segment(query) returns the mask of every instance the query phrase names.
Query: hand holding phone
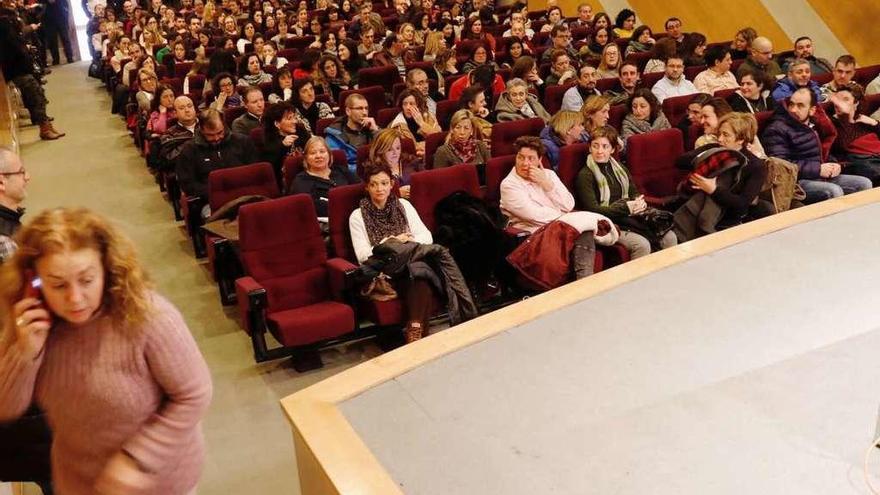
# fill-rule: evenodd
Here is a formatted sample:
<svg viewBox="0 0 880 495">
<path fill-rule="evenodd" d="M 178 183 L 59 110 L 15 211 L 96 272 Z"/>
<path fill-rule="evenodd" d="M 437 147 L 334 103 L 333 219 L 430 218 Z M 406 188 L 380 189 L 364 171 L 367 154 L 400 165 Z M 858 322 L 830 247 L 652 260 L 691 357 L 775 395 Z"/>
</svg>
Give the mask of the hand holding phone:
<svg viewBox="0 0 880 495">
<path fill-rule="evenodd" d="M 43 305 L 41 288 L 42 284 L 41 279 L 31 271 L 27 271 L 25 275 L 25 285 L 22 299 L 13 306 L 13 313 L 18 346 L 23 356 L 35 360 L 43 351 L 51 324 L 51 315 Z"/>
</svg>

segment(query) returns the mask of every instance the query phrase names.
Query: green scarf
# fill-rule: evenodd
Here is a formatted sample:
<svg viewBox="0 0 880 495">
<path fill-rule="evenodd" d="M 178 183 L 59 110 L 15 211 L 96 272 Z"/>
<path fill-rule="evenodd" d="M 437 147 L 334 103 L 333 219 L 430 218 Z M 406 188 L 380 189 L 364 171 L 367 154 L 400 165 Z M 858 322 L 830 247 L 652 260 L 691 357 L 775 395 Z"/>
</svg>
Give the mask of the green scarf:
<svg viewBox="0 0 880 495">
<path fill-rule="evenodd" d="M 600 204 L 604 207 L 608 206 L 610 202 L 611 191 L 607 179 L 591 155 L 587 157 L 587 166 L 593 174 L 598 187 Z M 629 180 L 626 171 L 620 163 L 611 156 L 610 160 L 612 171 L 620 184 L 622 193 L 622 198 L 629 199 L 628 195 L 629 189 Z"/>
</svg>

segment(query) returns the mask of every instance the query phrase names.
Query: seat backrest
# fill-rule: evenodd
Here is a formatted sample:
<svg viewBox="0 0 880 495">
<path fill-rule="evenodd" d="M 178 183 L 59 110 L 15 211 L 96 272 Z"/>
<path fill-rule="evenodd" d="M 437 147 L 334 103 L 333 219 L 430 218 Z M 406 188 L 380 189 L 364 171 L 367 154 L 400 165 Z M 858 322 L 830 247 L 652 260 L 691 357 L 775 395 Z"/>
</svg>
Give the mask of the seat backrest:
<svg viewBox="0 0 880 495">
<path fill-rule="evenodd" d="M 642 72 L 653 55 L 654 54 L 650 51 L 646 52 L 642 52 L 632 53 L 626 57 L 626 61 L 632 63 L 636 64 L 636 65 L 640 74 Z"/>
<path fill-rule="evenodd" d="M 621 132 L 622 124 L 628 112 L 628 108 L 626 104 L 622 103 L 623 104 L 614 105 L 610 107 L 608 125 L 616 129 L 619 133 Z"/>
<path fill-rule="evenodd" d="M 174 64 L 174 72 L 173 77 L 184 78 L 191 68 L 193 63 L 191 62 L 178 62 Z"/>
<path fill-rule="evenodd" d="M 762 135 L 772 116 L 774 112 L 772 111 L 765 111 L 761 112 L 758 112 L 754 114 L 756 120 L 758 125 L 758 131 L 757 135 L 760 136 Z"/>
<path fill-rule="evenodd" d="M 678 96 L 666 98 L 663 102 L 662 107 L 664 114 L 667 118 L 673 127 L 679 124 L 687 115 L 687 108 L 690 102 L 696 95 L 684 95 L 682 96 Z"/>
<path fill-rule="evenodd" d="M 187 76 L 189 82 L 188 86 L 191 93 L 195 91 L 201 92 L 204 88 L 206 79 L 206 76 L 202 74 L 195 74 Z"/>
<path fill-rule="evenodd" d="M 700 73 L 707 69 L 707 65 L 696 66 L 686 67 L 684 72 L 686 80 L 693 81 L 696 76 Z"/>
<path fill-rule="evenodd" d="M 287 59 L 290 62 L 299 59 L 300 53 L 299 49 L 291 48 L 285 48 L 278 51 L 277 55 L 278 57 Z"/>
<path fill-rule="evenodd" d="M 643 87 L 650 89 L 661 79 L 665 76 L 665 72 L 661 71 L 657 72 L 653 72 L 647 73 L 641 75 L 641 82 Z"/>
<path fill-rule="evenodd" d="M 572 81 L 561 85 L 554 85 L 546 88 L 543 104 L 549 114 L 553 115 L 560 110 L 565 92 L 576 84 L 576 81 Z"/>
<path fill-rule="evenodd" d="M 315 134 L 321 136 L 325 136 L 325 129 L 335 122 L 336 117 L 330 117 L 328 118 L 319 119 L 316 123 Z"/>
<path fill-rule="evenodd" d="M 864 114 L 871 115 L 877 111 L 880 106 L 880 94 L 875 94 L 866 96 L 862 104 L 865 107 L 861 109 Z"/>
<path fill-rule="evenodd" d="M 241 206 L 239 214 L 240 255 L 244 271 L 267 289 L 268 306 L 271 311 L 290 309 L 316 303 L 326 299 L 329 291 L 325 275 L 321 276 L 327 258 L 325 246 L 311 197 L 304 193 Z"/>
<path fill-rule="evenodd" d="M 358 82 L 360 87 L 367 88 L 373 86 L 379 86 L 386 89 L 390 93 L 393 85 L 402 82 L 399 72 L 396 66 L 386 66 L 362 68 L 358 72 Z"/>
<path fill-rule="evenodd" d="M 344 115 L 345 101 L 348 96 L 355 93 L 360 94 L 367 100 L 369 107 L 369 115 L 375 118 L 378 114 L 379 110 L 386 107 L 385 96 L 385 89 L 381 86 L 373 86 L 367 87 L 365 86 L 358 89 L 345 90 L 339 93 L 338 105 Z"/>
<path fill-rule="evenodd" d="M 684 141 L 684 146 L 686 151 L 690 151 L 696 148 L 696 142 L 704 133 L 704 127 L 699 123 L 689 124 L 688 133 Z"/>
<path fill-rule="evenodd" d="M 353 184 L 330 189 L 328 197 L 328 225 L 331 244 L 334 256 L 345 259 L 353 263 L 357 263 L 356 256 L 352 245 L 349 224 L 349 218 L 351 214 L 358 206 L 365 193 L 363 184 Z"/>
<path fill-rule="evenodd" d="M 310 35 L 306 36 L 295 37 L 289 38 L 284 41 L 284 48 L 293 48 L 297 49 L 301 52 L 305 51 L 308 47 L 311 44 L 315 41 L 315 37 Z"/>
<path fill-rule="evenodd" d="M 640 191 L 645 194 L 657 197 L 662 197 L 674 195 L 680 178 L 682 174 L 676 167 L 675 162 L 684 152 L 683 136 L 680 129 L 669 129 L 631 136 L 627 143 L 627 165 Z"/>
<path fill-rule="evenodd" d="M 225 108 L 223 114 L 225 123 L 228 129 L 234 120 L 246 112 L 246 107 L 242 106 L 235 107 Z"/>
<path fill-rule="evenodd" d="M 442 129 L 448 129 L 452 116 L 458 108 L 458 101 L 450 100 L 442 100 L 437 102 L 437 113 L 436 118 Z"/>
<path fill-rule="evenodd" d="M 463 164 L 450 167 L 423 171 L 412 174 L 411 179 L 411 192 L 410 201 L 418 212 L 420 217 L 429 230 L 433 230 L 435 226 L 434 209 L 437 203 L 451 193 L 462 190 L 476 197 L 482 197 L 476 166 Z"/>
<path fill-rule="evenodd" d="M 596 89 L 603 93 L 615 87 L 619 81 L 619 78 L 615 77 L 609 77 L 605 78 L 597 79 L 596 85 Z"/>
<path fill-rule="evenodd" d="M 442 132 L 430 134 L 425 137 L 425 169 L 432 169 L 434 165 L 434 156 L 438 147 L 445 143 L 448 132 Z"/>
<path fill-rule="evenodd" d="M 392 107 L 390 108 L 384 108 L 380 110 L 377 114 L 376 121 L 378 127 L 383 129 L 389 126 L 389 125 L 401 111 L 401 107 Z"/>
<path fill-rule="evenodd" d="M 271 163 L 263 162 L 214 170 L 210 172 L 208 180 L 208 197 L 211 210 L 215 212 L 227 203 L 245 195 L 262 195 L 267 197 L 274 198 L 280 195 Z"/>
<path fill-rule="evenodd" d="M 540 118 L 525 119 L 500 123 L 492 125 L 491 146 L 491 155 L 496 157 L 515 153 L 514 143 L 517 138 L 521 136 L 538 136 L 545 125 L 544 121 Z"/>
<path fill-rule="evenodd" d="M 578 143 L 560 147 L 560 153 L 558 175 L 560 179 L 569 191 L 577 198 L 578 196 L 575 191 L 575 181 L 579 173 L 586 163 L 590 147 L 589 143 Z"/>
<path fill-rule="evenodd" d="M 880 73 L 880 64 L 869 66 L 857 69 L 854 76 L 854 80 L 860 84 L 864 87 L 874 80 Z"/>
<path fill-rule="evenodd" d="M 713 96 L 719 98 L 726 100 L 733 94 L 738 90 L 734 88 L 732 89 L 720 89 L 714 92 Z"/>
<path fill-rule="evenodd" d="M 486 178 L 486 202 L 497 205 L 500 201 L 500 185 L 514 167 L 515 163 L 515 155 L 504 156 L 492 158 L 487 162 L 485 170 Z"/>
<path fill-rule="evenodd" d="M 300 153 L 296 153 L 287 156 L 284 161 L 282 167 L 282 182 L 284 186 L 284 191 L 289 191 L 291 183 L 297 174 L 304 169 L 304 155 Z M 344 151 L 340 150 L 331 150 L 332 160 L 332 164 L 339 166 L 347 163 L 347 158 Z"/>
<path fill-rule="evenodd" d="M 259 126 L 249 131 L 249 136 L 253 143 L 258 153 L 262 153 L 265 146 L 265 130 L 263 126 Z"/>
</svg>

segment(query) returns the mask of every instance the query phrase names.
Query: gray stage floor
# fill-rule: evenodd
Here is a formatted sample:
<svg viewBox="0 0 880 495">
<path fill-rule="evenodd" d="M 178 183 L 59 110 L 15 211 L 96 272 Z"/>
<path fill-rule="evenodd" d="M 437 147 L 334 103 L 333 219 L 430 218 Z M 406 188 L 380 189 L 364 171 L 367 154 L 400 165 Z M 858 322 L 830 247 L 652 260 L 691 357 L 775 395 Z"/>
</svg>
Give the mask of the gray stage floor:
<svg viewBox="0 0 880 495">
<path fill-rule="evenodd" d="M 861 476 L 864 453 L 874 434 L 880 400 L 880 205 L 870 205 L 793 227 L 668 268 L 446 356 L 342 403 L 340 409 L 406 494 L 766 494 L 833 494 L 868 493 Z M 880 474 L 880 450 L 873 465 Z"/>
</svg>

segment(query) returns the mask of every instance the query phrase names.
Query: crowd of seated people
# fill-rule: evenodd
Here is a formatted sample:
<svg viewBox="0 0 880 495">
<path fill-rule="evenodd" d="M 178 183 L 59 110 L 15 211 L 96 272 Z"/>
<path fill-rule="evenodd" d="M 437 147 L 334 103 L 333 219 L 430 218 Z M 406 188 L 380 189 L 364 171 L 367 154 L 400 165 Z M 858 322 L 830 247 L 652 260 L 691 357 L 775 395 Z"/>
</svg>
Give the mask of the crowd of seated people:
<svg viewBox="0 0 880 495">
<path fill-rule="evenodd" d="M 490 0 L 447 2 L 441 0 L 253 2 L 234 1 L 165 5 L 156 13 L 127 0 L 120 11 L 112 7 L 96 8 L 88 26 L 93 54 L 104 64 L 101 74 L 129 128 L 157 174 L 175 179 L 186 196 L 205 197 L 211 171 L 263 161 L 271 164 L 283 194 L 308 193 L 322 222 L 326 222 L 333 188 L 364 183 L 366 196 L 350 223 L 358 263 L 387 238 L 431 244 L 431 234 L 410 202 L 421 193 L 412 186 L 413 175 L 463 164 L 476 168 L 480 186 L 499 188 L 496 204 L 513 228 L 528 234 L 563 223 L 576 232 L 571 245 L 571 279 L 590 276 L 597 245 L 620 244 L 631 259 L 778 211 L 762 199 L 770 157 L 794 164 L 805 204 L 867 189 L 880 181 L 880 126 L 877 115 L 880 69 L 859 67 L 852 55 L 842 54 L 833 65 L 813 55 L 814 43 L 808 36 L 799 38 L 785 57 L 775 56 L 772 42 L 749 26 L 738 30 L 732 40 L 710 43 L 702 33 L 685 32 L 683 20 L 671 16 L 660 31 L 639 22 L 638 13 L 625 9 L 613 16 L 580 4 L 576 17 L 566 18 L 553 0 L 544 11 L 530 12 L 524 3 L 495 8 Z M 645 212 L 662 210 L 676 218 L 695 195 L 721 212 L 709 229 L 668 227 L 646 235 Z M 678 186 L 672 195 L 641 177 L 642 143 L 657 137 L 657 146 L 685 150 L 675 163 L 662 164 Z M 414 283 L 402 288 L 411 314 L 406 323 L 411 341 L 425 332 L 433 301 L 426 284 Z M 694 168 L 701 155 L 720 148 L 738 157 L 739 174 L 714 177 Z M 499 184 L 488 184 L 492 163 L 509 156 Z M 302 168 L 288 173 L 287 160 L 301 155 Z M 378 228 L 383 218 L 392 218 L 394 229 Z"/>
</svg>

